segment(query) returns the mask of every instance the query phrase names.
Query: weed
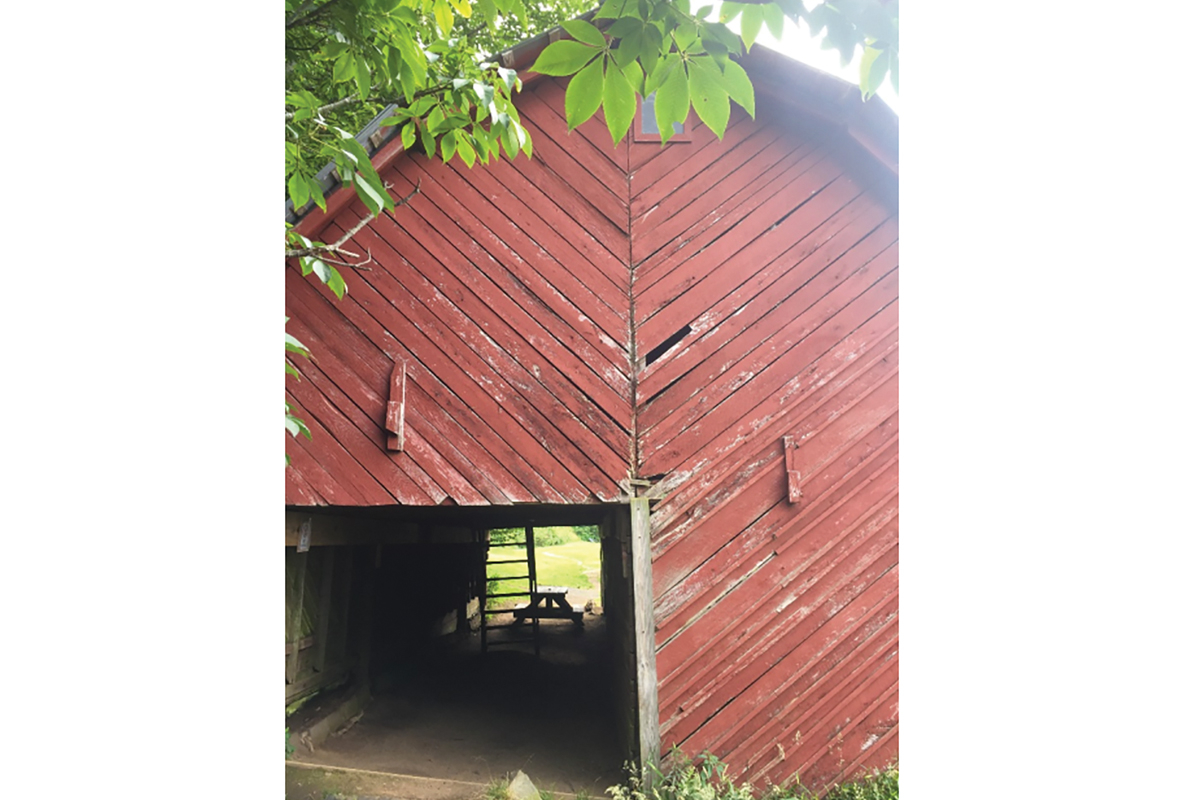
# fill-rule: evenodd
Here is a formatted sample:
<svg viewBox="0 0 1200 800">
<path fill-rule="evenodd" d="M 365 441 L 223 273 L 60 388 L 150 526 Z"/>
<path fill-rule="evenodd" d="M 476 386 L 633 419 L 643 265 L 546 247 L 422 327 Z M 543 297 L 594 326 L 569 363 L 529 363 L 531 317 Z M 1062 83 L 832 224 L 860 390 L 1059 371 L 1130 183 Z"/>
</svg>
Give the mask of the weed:
<svg viewBox="0 0 1200 800">
<path fill-rule="evenodd" d="M 484 800 L 511 800 L 508 790 L 508 783 L 500 779 L 495 779 L 489 783 L 485 789 L 483 794 Z"/>
<path fill-rule="evenodd" d="M 711 753 L 705 753 L 693 761 L 687 758 L 676 748 L 668 754 L 661 771 L 652 767 L 651 786 L 647 788 L 633 769 L 627 765 L 630 776 L 626 784 L 611 787 L 606 791 L 615 800 L 756 800 L 756 796 L 750 784 L 737 785 L 728 777 L 726 765 Z M 882 770 L 877 770 L 855 781 L 826 786 L 823 794 L 824 800 L 899 800 L 898 765 L 893 764 Z M 815 800 L 822 796 L 799 784 L 791 787 L 768 786 L 765 791 L 758 793 L 757 800 Z"/>
<path fill-rule="evenodd" d="M 285 760 L 290 759 L 296 748 L 290 743 L 290 732 L 289 728 L 285 726 L 285 741 L 286 751 Z"/>
</svg>

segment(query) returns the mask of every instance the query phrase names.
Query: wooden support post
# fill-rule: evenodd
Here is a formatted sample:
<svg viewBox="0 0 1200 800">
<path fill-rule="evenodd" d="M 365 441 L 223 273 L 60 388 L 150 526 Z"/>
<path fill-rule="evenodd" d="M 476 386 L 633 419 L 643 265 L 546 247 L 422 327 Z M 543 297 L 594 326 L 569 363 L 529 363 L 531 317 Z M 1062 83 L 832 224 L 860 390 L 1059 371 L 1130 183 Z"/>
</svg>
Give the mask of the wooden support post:
<svg viewBox="0 0 1200 800">
<path fill-rule="evenodd" d="M 314 668 L 319 672 L 324 670 L 328 653 L 329 626 L 331 613 L 333 586 L 334 564 L 339 548 L 323 548 L 322 577 L 319 598 L 319 609 L 316 630 L 314 634 L 317 650 Z"/>
<path fill-rule="evenodd" d="M 300 632 L 303 615 L 308 551 L 298 553 L 295 563 L 298 574 L 296 581 L 297 588 L 292 616 L 288 626 L 288 640 L 294 643 L 293 647 L 286 666 L 286 683 L 290 684 L 296 681 L 300 652 Z"/>
<path fill-rule="evenodd" d="M 651 564 L 649 499 L 636 497 L 631 500 L 631 541 L 633 581 L 633 600 L 634 610 L 640 757 L 644 786 L 651 786 L 654 773 L 650 768 L 659 766 L 660 741 L 658 695 Z"/>
</svg>

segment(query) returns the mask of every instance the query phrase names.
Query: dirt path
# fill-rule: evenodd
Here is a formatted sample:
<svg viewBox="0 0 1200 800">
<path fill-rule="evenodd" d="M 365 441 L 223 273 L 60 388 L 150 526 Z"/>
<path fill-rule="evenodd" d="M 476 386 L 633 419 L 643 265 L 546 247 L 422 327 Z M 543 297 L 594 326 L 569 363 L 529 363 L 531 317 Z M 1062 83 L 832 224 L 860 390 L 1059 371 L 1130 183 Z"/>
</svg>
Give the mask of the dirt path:
<svg viewBox="0 0 1200 800">
<path fill-rule="evenodd" d="M 543 620 L 541 659 L 521 648 L 498 649 L 481 656 L 477 634 L 460 639 L 452 649 L 430 654 L 395 677 L 392 688 L 378 688 L 360 719 L 351 728 L 312 751 L 300 747 L 292 758 L 303 763 L 486 784 L 525 771 L 540 789 L 603 796 L 604 789 L 621 781 L 621 754 L 617 752 L 614 716 L 607 691 L 604 618 L 588 615 L 582 632 L 568 620 Z"/>
</svg>

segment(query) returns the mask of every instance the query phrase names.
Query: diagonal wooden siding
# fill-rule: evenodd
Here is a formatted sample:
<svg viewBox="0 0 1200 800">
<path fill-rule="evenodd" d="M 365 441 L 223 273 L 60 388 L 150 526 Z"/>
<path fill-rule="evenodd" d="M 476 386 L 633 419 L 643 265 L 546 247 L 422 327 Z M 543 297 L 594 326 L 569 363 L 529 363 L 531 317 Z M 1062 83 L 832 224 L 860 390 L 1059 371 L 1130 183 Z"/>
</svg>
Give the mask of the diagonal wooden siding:
<svg viewBox="0 0 1200 800">
<path fill-rule="evenodd" d="M 695 754 L 710 749 L 748 780 L 780 783 L 797 774 L 810 786 L 886 762 L 898 752 L 898 237 L 894 177 L 860 166 L 868 160 L 845 135 L 763 101 L 756 121 L 736 109 L 723 141 L 699 127 L 690 143 L 612 145 L 602 119 L 565 134 L 562 82 L 543 80 L 521 95 L 520 109 L 535 139 L 535 158 L 472 169 L 404 155 L 381 173 L 400 197 L 421 186 L 410 206 L 358 233 L 350 246 L 375 256 L 371 271 L 348 272 L 349 296 L 338 302 L 292 268 L 286 281 L 289 330 L 313 349 L 314 359 L 296 362 L 305 379 L 289 382 L 288 398 L 314 430 L 314 440 L 288 443 L 287 502 L 294 505 L 585 503 L 620 501 L 619 481 L 632 472 L 650 483 L 654 611 L 662 743 Z M 405 453 L 386 451 L 383 424 L 389 377 L 397 358 L 409 362 Z M 802 498 L 789 503 L 783 437 L 793 437 Z M 363 209 L 355 203 L 320 236 L 331 241 L 356 223 Z"/>
<path fill-rule="evenodd" d="M 608 133 L 596 119 L 561 144 L 563 88 L 547 80 L 522 98 L 523 119 L 536 140 L 535 157 L 472 170 L 415 155 L 402 155 L 380 174 L 400 197 L 420 186 L 410 205 L 356 233 L 347 248 L 374 256 L 370 271 L 345 270 L 349 292 L 341 302 L 291 267 L 286 284 L 289 330 L 314 351 L 313 361 L 295 360 L 304 380 L 289 382 L 288 399 L 313 429 L 315 439 L 289 441 L 287 503 L 301 505 L 584 503 L 619 499 L 618 481 L 629 473 L 632 421 L 629 352 L 629 265 L 627 148 L 599 147 Z M 405 453 L 387 452 L 383 428 L 390 374 L 397 359 L 408 362 Z M 324 241 L 334 241 L 357 222 L 364 210 L 355 202 L 321 233 Z"/>
<path fill-rule="evenodd" d="M 642 357 L 677 333 L 679 342 L 638 374 L 636 421 L 640 473 L 663 477 L 652 517 L 654 594 L 661 733 L 664 748 L 677 744 L 690 754 L 711 750 L 748 780 L 781 782 L 798 773 L 808 785 L 820 785 L 865 764 L 880 765 L 898 751 L 898 556 L 897 227 L 894 204 L 874 174 L 850 170 L 856 156 L 837 140 L 761 113 L 757 125 L 738 112 L 723 142 L 698 130 L 694 143 L 660 149 L 634 145 L 631 196 L 637 353 Z M 795 436 L 803 499 L 789 504 L 783 436 Z"/>
</svg>

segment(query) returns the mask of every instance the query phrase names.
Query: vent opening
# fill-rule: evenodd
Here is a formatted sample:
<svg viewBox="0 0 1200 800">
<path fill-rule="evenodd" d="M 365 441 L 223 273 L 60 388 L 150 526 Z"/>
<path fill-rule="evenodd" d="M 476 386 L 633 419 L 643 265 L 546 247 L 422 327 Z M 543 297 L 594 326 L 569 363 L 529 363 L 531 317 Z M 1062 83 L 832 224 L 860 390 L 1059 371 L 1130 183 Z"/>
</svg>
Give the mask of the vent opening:
<svg viewBox="0 0 1200 800">
<path fill-rule="evenodd" d="M 684 338 L 693 331 L 691 325 L 686 325 L 663 342 L 648 353 L 645 359 L 645 365 L 650 366 Z"/>
</svg>

